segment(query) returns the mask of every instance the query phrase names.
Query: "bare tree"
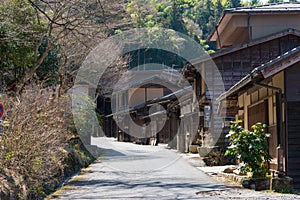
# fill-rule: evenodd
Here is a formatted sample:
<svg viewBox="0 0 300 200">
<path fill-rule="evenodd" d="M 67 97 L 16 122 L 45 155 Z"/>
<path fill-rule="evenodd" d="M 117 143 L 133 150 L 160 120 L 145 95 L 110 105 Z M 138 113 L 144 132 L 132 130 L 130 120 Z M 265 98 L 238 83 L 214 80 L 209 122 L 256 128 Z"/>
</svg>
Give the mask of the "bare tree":
<svg viewBox="0 0 300 200">
<path fill-rule="evenodd" d="M 29 23 L 24 23 L 18 24 L 19 32 L 28 33 L 33 35 L 31 43 L 31 47 L 34 48 L 34 57 L 31 63 L 24 67 L 24 71 L 20 77 L 11 83 L 9 89 L 19 94 L 27 83 L 34 78 L 37 71 L 41 66 L 51 50 L 55 47 L 59 47 L 59 66 L 58 75 L 60 92 L 66 89 L 67 85 L 71 77 L 75 75 L 76 68 L 78 68 L 88 52 L 100 41 L 115 33 L 115 30 L 128 28 L 128 18 L 125 17 L 124 2 L 120 0 L 115 0 L 111 1 L 105 0 L 102 1 L 98 0 L 93 1 L 77 0 L 24 0 L 14 4 L 14 7 L 31 11 Z M 33 26 L 27 25 L 34 21 L 39 30 L 34 32 L 35 24 Z M 10 4 L 10 1 L 3 1 L 4 4 Z M 41 52 L 40 48 L 43 44 L 44 49 Z"/>
</svg>

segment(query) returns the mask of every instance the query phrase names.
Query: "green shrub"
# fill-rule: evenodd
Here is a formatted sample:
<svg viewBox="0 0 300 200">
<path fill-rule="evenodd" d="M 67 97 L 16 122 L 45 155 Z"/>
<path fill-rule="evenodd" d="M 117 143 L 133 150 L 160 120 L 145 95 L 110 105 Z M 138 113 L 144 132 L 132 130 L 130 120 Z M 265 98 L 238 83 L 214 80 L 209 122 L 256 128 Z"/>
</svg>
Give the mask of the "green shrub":
<svg viewBox="0 0 300 200">
<path fill-rule="evenodd" d="M 265 133 L 266 125 L 261 123 L 258 123 L 252 126 L 253 131 L 245 130 L 238 124 L 243 121 L 239 120 L 238 121 L 232 122 L 230 132 L 226 136 L 230 141 L 230 145 L 224 155 L 232 155 L 241 161 L 245 163 L 245 166 L 241 167 L 241 171 L 246 172 L 252 172 L 252 177 L 265 177 L 269 169 L 267 164 L 272 158 L 268 152 L 268 145 L 267 140 L 270 136 L 270 134 Z"/>
</svg>

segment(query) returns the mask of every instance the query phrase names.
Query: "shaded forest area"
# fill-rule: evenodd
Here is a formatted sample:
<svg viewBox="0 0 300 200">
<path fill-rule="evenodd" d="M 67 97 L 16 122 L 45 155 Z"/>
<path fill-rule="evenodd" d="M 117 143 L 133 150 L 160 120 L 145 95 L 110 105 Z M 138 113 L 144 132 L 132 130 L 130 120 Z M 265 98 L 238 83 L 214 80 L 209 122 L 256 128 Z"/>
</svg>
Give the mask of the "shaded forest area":
<svg viewBox="0 0 300 200">
<path fill-rule="evenodd" d="M 143 27 L 152 28 L 167 28 L 186 34 L 202 45 L 207 52 L 211 53 L 216 50 L 213 43 L 208 43 L 206 39 L 215 26 L 224 9 L 243 6 L 257 5 L 261 2 L 255 0 L 244 2 L 237 0 L 150 0 L 146 1 L 138 0 L 94 0 L 90 1 L 82 0 L 54 0 L 50 1 L 36 0 L 0 0 L 0 87 L 1 91 L 0 100 L 6 108 L 3 120 L 6 124 L 0 137 L 0 198 L 31 199 L 41 199 L 56 189 L 66 178 L 91 162 L 95 159 L 84 147 L 80 141 L 73 122 L 70 99 L 67 92 L 72 86 L 78 70 L 86 56 L 98 43 L 113 35 L 130 29 Z M 151 50 L 143 49 L 139 51 L 131 52 L 118 60 L 107 70 L 106 80 L 115 80 L 127 70 L 126 66 L 135 66 L 145 62 L 148 57 L 152 57 L 155 62 L 164 62 L 160 57 L 154 58 L 158 54 L 168 60 L 168 66 L 182 61 L 167 52 L 157 52 L 161 50 Z M 142 60 L 136 60 L 138 56 Z M 108 81 L 104 84 L 112 84 Z"/>
<path fill-rule="evenodd" d="M 8 92 L 12 92 L 18 95 L 27 83 L 42 83 L 43 87 L 57 85 L 61 94 L 72 86 L 72 82 L 81 63 L 89 51 L 100 41 L 122 31 L 137 27 L 160 28 L 168 28 L 185 34 L 193 38 L 198 42 L 210 53 L 215 51 L 214 43 L 207 43 L 206 39 L 212 31 L 224 9 L 229 8 L 252 5 L 258 5 L 260 1 L 242 2 L 238 0 L 167 0 L 163 1 L 157 0 L 150 0 L 146 1 L 136 0 L 125 1 L 117 0 L 110 1 L 106 0 L 101 1 L 97 0 L 87 2 L 82 0 L 60 1 L 18 0 L 1 0 L 0 11 L 0 52 L 1 56 L 0 60 L 1 86 Z"/>
</svg>

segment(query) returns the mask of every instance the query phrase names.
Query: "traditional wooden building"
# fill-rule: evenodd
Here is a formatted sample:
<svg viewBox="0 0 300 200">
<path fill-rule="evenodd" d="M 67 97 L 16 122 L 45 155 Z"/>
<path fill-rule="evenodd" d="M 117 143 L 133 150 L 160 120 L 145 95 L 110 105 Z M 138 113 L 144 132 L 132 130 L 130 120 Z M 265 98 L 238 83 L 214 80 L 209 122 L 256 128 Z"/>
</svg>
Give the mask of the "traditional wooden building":
<svg viewBox="0 0 300 200">
<path fill-rule="evenodd" d="M 216 142 L 218 146 L 225 147 L 227 142 L 225 136 L 228 131 L 229 121 L 233 120 L 237 110 L 236 105 L 238 100 L 236 96 L 228 97 L 223 106 L 219 113 L 223 115 L 223 119 L 217 119 L 216 113 L 218 112 L 218 102 L 214 102 L 213 99 L 221 95 L 222 91 L 219 78 L 215 75 L 220 73 L 224 86 L 225 91 L 229 89 L 255 68 L 274 59 L 300 45 L 300 33 L 298 30 L 300 27 L 300 3 L 284 3 L 280 4 L 273 4 L 261 6 L 245 8 L 238 8 L 225 10 L 213 32 L 210 37 L 210 41 L 215 41 L 220 49 L 215 53 L 210 55 L 210 57 L 200 58 L 191 61 L 192 65 L 196 68 L 199 74 L 193 76 L 194 80 L 195 91 L 199 104 L 200 110 L 202 111 L 209 106 L 211 111 L 210 120 L 202 119 L 203 128 L 209 127 L 212 135 L 218 132 L 222 132 L 220 136 L 214 138 L 220 138 Z M 207 88 L 208 84 L 212 88 Z M 217 68 L 213 69 L 214 64 Z"/>
<path fill-rule="evenodd" d="M 153 129 L 157 132 L 155 136 L 157 138 L 157 142 L 167 144 L 171 148 L 176 149 L 180 152 L 187 152 L 190 144 L 191 144 L 197 130 L 199 124 L 198 115 L 198 111 L 196 103 L 192 101 L 196 98 L 193 97 L 193 90 L 192 86 L 188 86 L 183 88 L 162 97 L 153 99 L 153 100 L 144 103 L 142 107 L 147 110 L 151 107 L 162 106 L 165 108 L 163 109 L 148 115 L 147 117 L 153 117 L 152 123 L 153 122 L 152 126 L 158 127 L 159 123 L 165 123 L 161 130 Z M 165 117 L 165 120 L 161 119 Z"/>
<path fill-rule="evenodd" d="M 103 117 L 103 129 L 107 137 L 117 137 L 119 141 L 126 141 L 148 143 L 149 139 L 149 131 L 154 133 L 150 133 L 153 137 L 157 137 L 156 133 L 161 125 L 157 124 L 149 129 L 149 126 L 147 129 L 147 124 L 151 121 L 149 117 L 153 117 L 153 121 L 163 113 L 158 112 L 159 108 L 156 103 L 158 98 L 162 100 L 159 105 L 163 106 L 165 110 L 168 101 L 160 98 L 164 97 L 169 98 L 168 95 L 175 91 L 179 90 L 178 81 L 179 80 L 178 73 L 175 73 L 169 70 L 140 70 L 142 71 L 137 71 L 127 74 L 125 79 L 118 83 L 114 89 L 107 94 L 104 94 L 98 97 L 97 105 L 98 111 Z M 169 140 L 169 133 L 166 128 L 162 128 L 158 138 L 159 142 L 167 143 Z M 140 130 L 134 130 L 135 125 L 136 124 L 140 127 L 145 127 L 145 133 L 141 133 Z M 147 140 L 142 140 L 141 134 L 147 134 Z M 149 114 L 149 110 L 152 105 L 156 105 L 151 110 Z M 135 124 L 130 125 L 132 119 Z M 161 122 L 163 120 L 156 120 Z"/>
<path fill-rule="evenodd" d="M 221 19 L 218 26 L 212 35 L 210 39 L 217 41 L 219 47 L 226 48 L 216 53 L 220 55 L 224 52 L 231 51 L 228 58 L 232 58 L 231 67 L 231 75 L 224 71 L 222 74 L 227 92 L 221 94 L 218 99 L 220 102 L 218 113 L 225 116 L 234 115 L 236 119 L 242 119 L 244 127 L 248 129 L 257 122 L 266 123 L 271 134 L 269 141 L 269 151 L 273 158 L 270 164 L 271 168 L 277 170 L 279 173 L 286 174 L 294 179 L 294 187 L 300 189 L 300 168 L 298 167 L 300 154 L 297 149 L 300 143 L 297 134 L 299 129 L 298 98 L 297 93 L 299 86 L 297 78 L 299 71 L 299 52 L 300 40 L 299 36 L 300 16 L 300 3 L 284 3 L 257 7 L 228 10 L 227 17 L 226 12 Z M 225 60 L 221 61 L 222 64 L 218 64 L 220 57 L 212 57 L 218 66 L 229 66 Z M 240 19 L 234 23 L 234 20 L 238 15 L 245 15 Z M 233 27 L 226 31 L 226 26 Z M 239 44 L 240 40 L 248 42 Z M 240 26 L 244 24 L 244 30 Z M 237 37 L 237 41 L 232 39 Z M 240 34 L 238 38 L 236 34 Z"/>
<path fill-rule="evenodd" d="M 271 134 L 269 141 L 269 152 L 273 158 L 270 167 L 282 173 L 294 178 L 294 187 L 300 190 L 300 170 L 299 166 L 300 154 L 300 137 L 298 133 L 300 129 L 300 81 L 299 77 L 300 71 L 300 46 L 299 46 L 256 68 L 227 91 L 218 98 L 221 102 L 234 97 L 238 99 L 237 104 L 232 108 L 235 112 L 236 119 L 242 119 L 244 127 L 250 130 L 251 126 L 258 122 L 264 123 L 268 125 L 268 130 Z M 221 104 L 220 111 L 227 104 Z"/>
</svg>

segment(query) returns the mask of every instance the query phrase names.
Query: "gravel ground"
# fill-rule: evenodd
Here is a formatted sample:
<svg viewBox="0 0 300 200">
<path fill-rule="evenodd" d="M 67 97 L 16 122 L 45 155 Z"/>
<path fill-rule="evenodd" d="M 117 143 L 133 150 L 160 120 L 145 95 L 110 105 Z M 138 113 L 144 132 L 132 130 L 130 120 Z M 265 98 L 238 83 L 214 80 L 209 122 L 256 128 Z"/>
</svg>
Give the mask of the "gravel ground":
<svg viewBox="0 0 300 200">
<path fill-rule="evenodd" d="M 239 188 L 234 189 L 219 191 L 203 192 L 197 193 L 201 200 L 202 199 L 210 199 L 214 200 L 223 199 L 235 199 L 254 200 L 287 200 L 300 199 L 300 195 L 288 194 L 281 194 L 270 192 L 261 192 L 243 189 Z"/>
<path fill-rule="evenodd" d="M 202 192 L 197 193 L 200 199 L 210 199 L 214 200 L 223 199 L 233 199 L 256 200 L 287 200 L 300 199 L 300 195 L 296 194 L 285 194 L 277 193 L 270 191 L 256 191 L 248 189 L 243 188 L 237 183 L 227 179 L 221 176 L 216 173 L 225 167 L 206 167 L 204 162 L 196 155 L 188 155 L 188 154 L 184 156 L 189 162 L 192 166 L 196 167 L 200 170 L 204 172 L 214 179 L 220 184 L 228 186 L 230 189 L 214 191 Z"/>
<path fill-rule="evenodd" d="M 238 184 L 223 177 L 218 175 L 209 175 L 216 180 L 221 184 L 227 185 L 228 186 L 232 188 L 228 190 L 215 191 L 202 193 L 200 191 L 198 194 L 201 198 L 206 199 L 231 199 L 262 200 L 285 200 L 300 199 L 300 195 L 294 194 L 285 194 L 277 193 L 270 191 L 256 191 L 248 189 L 243 188 Z"/>
</svg>

